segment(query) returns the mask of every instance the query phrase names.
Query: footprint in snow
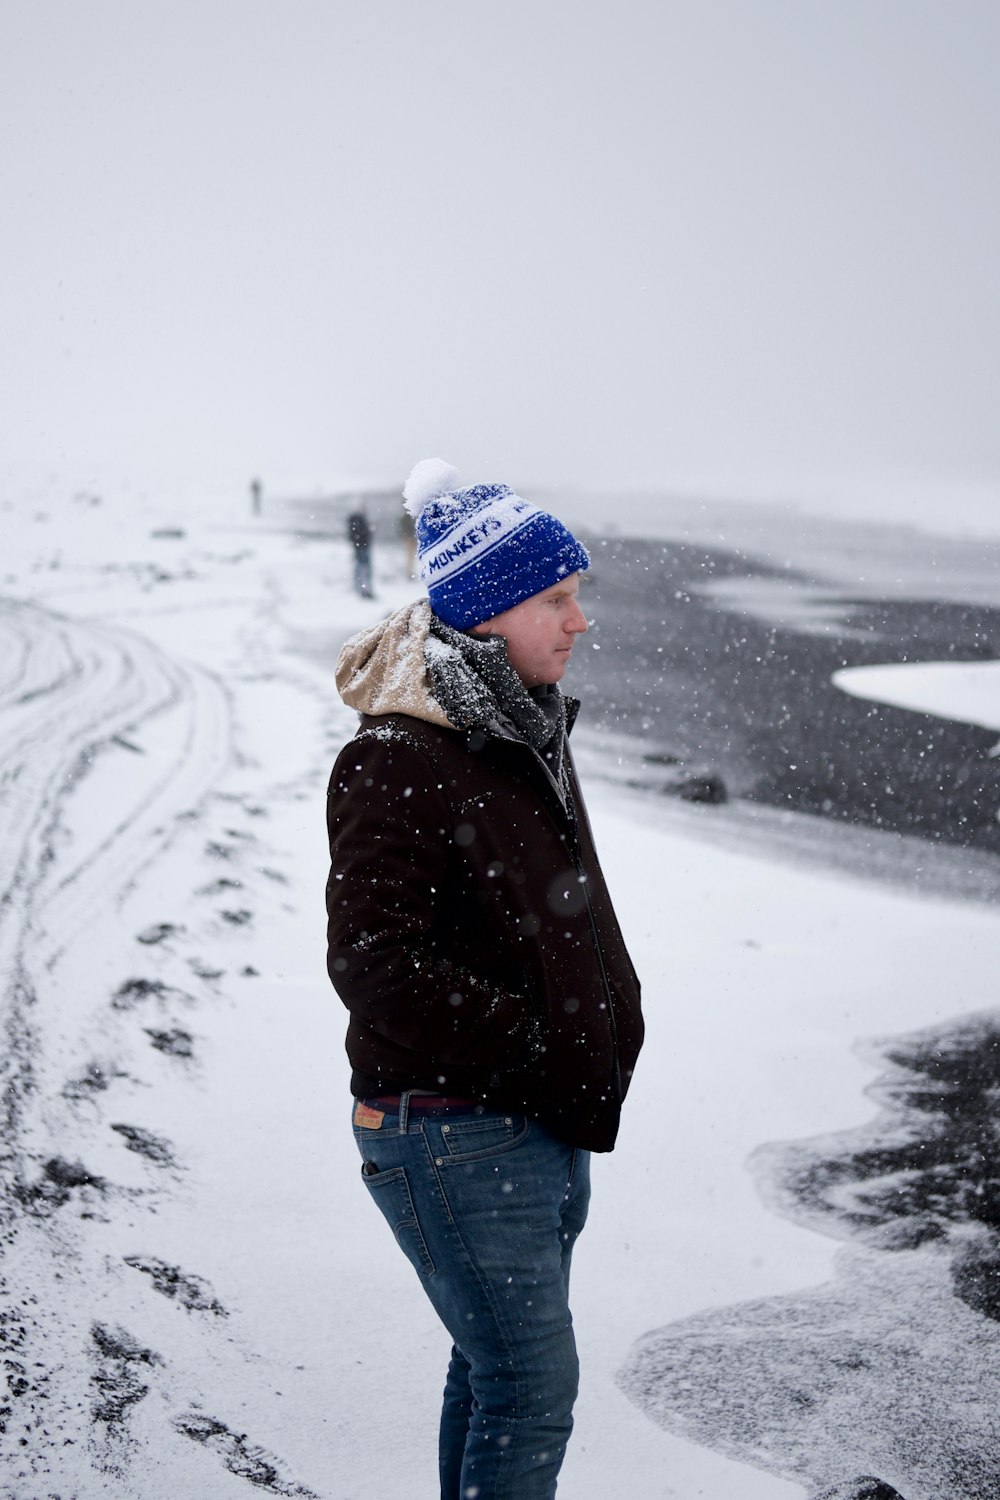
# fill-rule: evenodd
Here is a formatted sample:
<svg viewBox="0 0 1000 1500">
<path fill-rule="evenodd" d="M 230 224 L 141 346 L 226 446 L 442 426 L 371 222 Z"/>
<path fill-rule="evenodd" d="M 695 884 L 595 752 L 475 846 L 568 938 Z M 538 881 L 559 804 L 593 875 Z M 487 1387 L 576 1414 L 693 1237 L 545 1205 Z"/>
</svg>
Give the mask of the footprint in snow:
<svg viewBox="0 0 1000 1500">
<path fill-rule="evenodd" d="M 151 1041 L 151 1045 L 157 1050 L 167 1055 L 190 1060 L 194 1053 L 194 1041 L 191 1034 L 179 1028 L 160 1030 L 152 1028 L 144 1028 Z"/>
<path fill-rule="evenodd" d="M 110 1070 L 95 1062 L 90 1064 L 81 1076 L 66 1083 L 62 1091 L 63 1097 L 73 1100 L 92 1098 L 97 1094 L 107 1090 L 112 1077 L 125 1076 L 117 1070 Z"/>
<path fill-rule="evenodd" d="M 172 1148 L 169 1142 L 141 1128 L 123 1123 L 113 1123 L 110 1128 L 122 1137 L 127 1149 L 143 1156 L 157 1166 L 172 1167 L 176 1165 Z"/>
<path fill-rule="evenodd" d="M 154 999 L 162 1003 L 176 1000 L 191 1006 L 196 1003 L 194 997 L 182 990 L 158 980 L 135 977 L 124 982 L 114 993 L 111 1003 L 114 1010 L 127 1011 L 132 1009 L 137 1005 L 150 999 Z"/>
<path fill-rule="evenodd" d="M 74 1190 L 89 1188 L 103 1194 L 107 1188 L 106 1180 L 89 1171 L 80 1161 L 70 1162 L 60 1157 L 54 1157 L 44 1164 L 40 1177 L 33 1183 L 18 1182 L 14 1194 L 27 1212 L 36 1217 L 47 1217 L 70 1202 Z"/>
<path fill-rule="evenodd" d="M 136 1366 L 147 1368 L 163 1364 L 162 1356 L 143 1346 L 122 1328 L 113 1329 L 97 1322 L 91 1328 L 95 1369 L 90 1381 L 95 1390 L 91 1409 L 94 1420 L 113 1428 L 121 1425 L 127 1418 L 131 1408 L 148 1394 L 149 1388 Z"/>
<path fill-rule="evenodd" d="M 173 1424 L 176 1430 L 214 1452 L 221 1458 L 226 1469 L 261 1489 L 279 1496 L 296 1497 L 300 1500 L 319 1500 L 314 1492 L 284 1477 L 282 1471 L 284 1466 L 278 1458 L 260 1446 L 250 1443 L 246 1434 L 235 1434 L 222 1422 L 201 1412 L 189 1412 L 175 1418 Z"/>
<path fill-rule="evenodd" d="M 156 945 L 175 935 L 184 931 L 184 927 L 171 923 L 161 922 L 145 929 L 136 935 L 139 942 L 148 946 Z"/>
<path fill-rule="evenodd" d="M 189 967 L 199 978 L 210 981 L 216 980 L 224 976 L 226 970 L 208 964 L 201 960 L 196 958 L 189 960 Z"/>
<path fill-rule="evenodd" d="M 238 926 L 243 926 L 249 924 L 253 919 L 253 912 L 247 909 L 229 909 L 218 912 L 222 919 L 231 925 Z"/>
<path fill-rule="evenodd" d="M 227 1311 L 214 1295 L 209 1284 L 201 1278 L 188 1274 L 158 1258 L 132 1255 L 124 1257 L 126 1264 L 150 1277 L 153 1287 L 158 1293 L 178 1302 L 189 1311 L 204 1311 L 220 1317 L 228 1317 Z"/>
<path fill-rule="evenodd" d="M 201 896 L 211 896 L 221 894 L 226 891 L 243 889 L 243 882 L 237 879 L 225 877 L 221 877 L 197 889 L 195 894 Z"/>
</svg>

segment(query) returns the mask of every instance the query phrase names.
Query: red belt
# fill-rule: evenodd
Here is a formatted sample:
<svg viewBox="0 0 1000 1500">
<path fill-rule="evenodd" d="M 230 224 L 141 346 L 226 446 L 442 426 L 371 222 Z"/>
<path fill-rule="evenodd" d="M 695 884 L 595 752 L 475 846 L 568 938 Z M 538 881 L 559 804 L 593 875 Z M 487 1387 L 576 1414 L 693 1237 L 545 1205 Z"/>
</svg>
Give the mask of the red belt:
<svg viewBox="0 0 1000 1500">
<path fill-rule="evenodd" d="M 411 1094 L 409 1102 L 410 1111 L 456 1107 L 476 1107 L 477 1101 L 466 1097 L 425 1094 Z M 362 1102 L 370 1106 L 398 1112 L 402 1097 L 398 1095 L 366 1097 Z"/>
</svg>

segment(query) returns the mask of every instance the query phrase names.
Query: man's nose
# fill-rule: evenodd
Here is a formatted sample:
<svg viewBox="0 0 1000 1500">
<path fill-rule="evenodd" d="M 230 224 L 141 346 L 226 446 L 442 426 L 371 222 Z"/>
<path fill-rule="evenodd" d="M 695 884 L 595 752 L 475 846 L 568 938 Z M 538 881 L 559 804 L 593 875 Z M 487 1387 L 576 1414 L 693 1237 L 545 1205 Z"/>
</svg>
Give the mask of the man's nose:
<svg viewBox="0 0 1000 1500">
<path fill-rule="evenodd" d="M 585 633 L 589 628 L 588 622 L 579 604 L 574 601 L 574 606 L 567 618 L 566 629 L 571 633 Z"/>
</svg>

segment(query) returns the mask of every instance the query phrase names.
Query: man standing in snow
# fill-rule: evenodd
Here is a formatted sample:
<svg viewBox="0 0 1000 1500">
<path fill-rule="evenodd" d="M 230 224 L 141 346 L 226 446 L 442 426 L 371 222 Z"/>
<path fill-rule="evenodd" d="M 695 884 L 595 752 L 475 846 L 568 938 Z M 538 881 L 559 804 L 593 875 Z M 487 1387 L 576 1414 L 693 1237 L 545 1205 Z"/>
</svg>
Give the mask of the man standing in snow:
<svg viewBox="0 0 1000 1500">
<path fill-rule="evenodd" d="M 363 715 L 356 735 L 338 757 L 329 785 L 329 972 L 350 1014 L 347 1048 L 352 1065 L 353 1122 L 366 1188 L 389 1223 L 453 1341 L 442 1410 L 439 1449 L 442 1500 L 551 1500 L 571 1428 L 579 1373 L 568 1296 L 570 1259 L 588 1207 L 590 1151 L 611 1151 L 642 1035 L 639 990 L 596 856 L 566 737 L 579 706 L 558 691 L 576 638 L 588 628 L 577 595 L 589 555 L 561 523 L 500 484 L 458 488 L 456 470 L 436 459 L 416 466 L 403 493 L 416 525 L 421 576 L 430 595 L 347 642 L 336 677 L 343 700 Z"/>
<path fill-rule="evenodd" d="M 355 589 L 361 597 L 372 598 L 372 575 L 371 552 L 372 530 L 366 514 L 363 508 L 357 508 L 348 516 L 348 538 L 354 550 L 354 561 L 353 576 Z"/>
</svg>

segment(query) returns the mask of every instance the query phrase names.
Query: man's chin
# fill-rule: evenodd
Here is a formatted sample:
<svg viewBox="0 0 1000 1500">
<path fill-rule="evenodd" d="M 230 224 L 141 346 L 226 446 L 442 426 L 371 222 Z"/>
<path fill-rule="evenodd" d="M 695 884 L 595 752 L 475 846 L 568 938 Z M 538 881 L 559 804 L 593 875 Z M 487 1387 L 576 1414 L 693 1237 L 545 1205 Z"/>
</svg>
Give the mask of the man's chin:
<svg viewBox="0 0 1000 1500">
<path fill-rule="evenodd" d="M 521 677 L 522 682 L 529 690 L 543 686 L 551 686 L 560 681 L 564 673 L 564 668 L 548 671 L 544 674 L 534 674 L 529 678 Z"/>
</svg>

